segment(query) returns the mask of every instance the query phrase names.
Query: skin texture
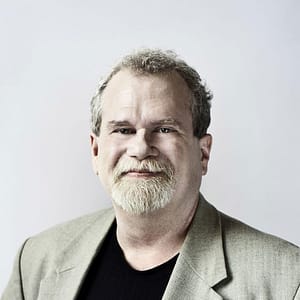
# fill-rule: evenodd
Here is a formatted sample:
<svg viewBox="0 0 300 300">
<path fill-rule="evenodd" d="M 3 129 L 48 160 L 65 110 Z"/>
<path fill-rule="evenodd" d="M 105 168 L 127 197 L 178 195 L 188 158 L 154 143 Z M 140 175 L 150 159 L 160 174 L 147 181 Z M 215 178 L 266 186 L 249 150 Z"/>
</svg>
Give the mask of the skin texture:
<svg viewBox="0 0 300 300">
<path fill-rule="evenodd" d="M 102 124 L 99 137 L 91 133 L 91 146 L 94 169 L 106 191 L 111 195 L 113 171 L 119 160 L 133 159 L 139 161 L 151 158 L 162 162 L 167 161 L 174 165 L 176 185 L 171 202 L 163 208 L 147 214 L 134 215 L 127 213 L 113 202 L 116 213 L 117 223 L 117 237 L 127 260 L 134 268 L 142 270 L 150 268 L 160 264 L 167 260 L 179 251 L 196 208 L 198 200 L 198 195 L 202 176 L 206 174 L 211 146 L 211 135 L 206 135 L 200 139 L 193 135 L 192 117 L 189 105 L 191 94 L 184 80 L 175 72 L 165 75 L 138 75 L 127 69 L 120 71 L 112 78 L 103 94 Z M 156 175 L 152 174 L 131 172 L 126 175 L 132 180 L 136 180 Z"/>
</svg>

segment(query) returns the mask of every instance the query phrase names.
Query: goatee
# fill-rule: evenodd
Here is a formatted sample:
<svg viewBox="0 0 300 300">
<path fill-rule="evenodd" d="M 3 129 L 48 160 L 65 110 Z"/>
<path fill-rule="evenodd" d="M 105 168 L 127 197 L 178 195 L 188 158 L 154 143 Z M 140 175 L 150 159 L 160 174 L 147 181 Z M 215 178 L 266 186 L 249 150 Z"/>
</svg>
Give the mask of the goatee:
<svg viewBox="0 0 300 300">
<path fill-rule="evenodd" d="M 159 161 L 152 159 L 147 159 L 142 161 L 138 161 L 134 159 L 124 159 L 119 161 L 115 168 L 113 173 L 112 196 L 115 203 L 121 207 L 127 212 L 133 214 L 142 214 L 151 212 L 163 208 L 172 201 L 175 184 L 174 172 L 175 172 L 173 165 L 168 161 Z M 142 177 L 125 176 L 129 171 L 149 173 L 150 176 Z"/>
</svg>

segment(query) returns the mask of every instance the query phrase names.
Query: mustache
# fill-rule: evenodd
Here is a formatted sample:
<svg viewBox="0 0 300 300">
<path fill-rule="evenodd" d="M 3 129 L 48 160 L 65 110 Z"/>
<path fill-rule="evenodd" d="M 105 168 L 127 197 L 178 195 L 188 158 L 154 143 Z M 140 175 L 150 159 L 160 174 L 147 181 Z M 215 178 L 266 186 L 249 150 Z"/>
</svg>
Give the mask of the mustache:
<svg viewBox="0 0 300 300">
<path fill-rule="evenodd" d="M 167 161 L 161 162 L 163 161 L 158 161 L 154 159 L 146 159 L 142 161 L 138 161 L 134 159 L 124 159 L 119 161 L 114 169 L 113 173 L 113 177 L 116 181 L 122 177 L 125 174 L 129 172 L 142 172 L 161 173 L 171 179 L 174 175 L 174 168 L 171 162 Z"/>
</svg>

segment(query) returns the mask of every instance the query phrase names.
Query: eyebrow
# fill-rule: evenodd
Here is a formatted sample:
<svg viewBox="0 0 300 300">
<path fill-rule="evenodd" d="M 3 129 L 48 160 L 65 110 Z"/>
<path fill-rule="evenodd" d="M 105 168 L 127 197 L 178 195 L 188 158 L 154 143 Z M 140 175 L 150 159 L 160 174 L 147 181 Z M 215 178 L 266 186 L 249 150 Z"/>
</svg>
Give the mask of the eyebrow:
<svg viewBox="0 0 300 300">
<path fill-rule="evenodd" d="M 173 118 L 167 118 L 165 119 L 158 120 L 156 121 L 152 121 L 151 124 L 155 126 L 166 125 L 170 125 L 179 127 L 183 127 L 182 126 L 181 122 L 180 122 L 177 120 Z"/>
<path fill-rule="evenodd" d="M 182 127 L 182 123 L 177 120 L 173 118 L 165 118 L 167 119 L 163 119 L 152 121 L 149 123 L 153 126 L 169 125 L 173 125 L 172 126 Z M 123 120 L 119 121 L 113 120 L 108 122 L 107 127 L 110 128 L 125 126 L 132 126 L 132 125 L 129 121 Z"/>
<path fill-rule="evenodd" d="M 125 121 L 120 121 L 112 120 L 107 123 L 106 128 L 109 130 L 120 127 L 125 127 L 123 126 L 129 127 L 127 126 L 131 126 L 133 125 L 129 122 L 124 120 Z"/>
<path fill-rule="evenodd" d="M 124 126 L 127 126 L 132 124 L 128 121 L 123 120 L 125 121 L 119 121 L 113 120 L 108 122 L 108 127 Z"/>
</svg>

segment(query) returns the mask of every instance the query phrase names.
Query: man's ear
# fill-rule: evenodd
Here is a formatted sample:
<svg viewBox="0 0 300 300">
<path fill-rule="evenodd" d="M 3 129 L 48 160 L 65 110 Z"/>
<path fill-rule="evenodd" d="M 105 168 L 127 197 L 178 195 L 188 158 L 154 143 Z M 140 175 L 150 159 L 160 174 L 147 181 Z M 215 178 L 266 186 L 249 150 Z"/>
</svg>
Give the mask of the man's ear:
<svg viewBox="0 0 300 300">
<path fill-rule="evenodd" d="M 91 133 L 90 136 L 91 152 L 92 156 L 95 157 L 93 156 L 98 156 L 98 145 L 97 136 L 93 133 Z"/>
<path fill-rule="evenodd" d="M 98 143 L 97 136 L 93 133 L 91 133 L 90 136 L 91 153 L 92 157 L 92 163 L 93 169 L 96 175 L 98 175 L 98 164 L 97 164 L 99 148 L 98 147 Z"/>
<path fill-rule="evenodd" d="M 212 136 L 209 134 L 205 134 L 204 136 L 200 138 L 199 142 L 202 156 L 201 158 L 202 174 L 203 175 L 205 175 L 207 173 L 208 165 L 208 161 L 209 161 L 212 144 Z"/>
</svg>

